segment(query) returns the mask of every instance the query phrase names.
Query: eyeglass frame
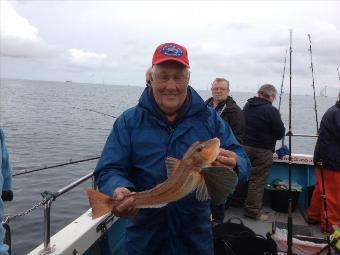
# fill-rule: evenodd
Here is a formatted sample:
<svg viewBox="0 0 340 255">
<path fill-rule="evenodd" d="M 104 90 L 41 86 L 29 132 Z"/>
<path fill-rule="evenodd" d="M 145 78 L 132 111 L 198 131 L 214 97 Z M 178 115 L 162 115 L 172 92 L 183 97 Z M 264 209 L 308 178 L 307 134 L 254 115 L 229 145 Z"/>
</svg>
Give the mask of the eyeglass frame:
<svg viewBox="0 0 340 255">
<path fill-rule="evenodd" d="M 169 81 L 171 78 L 176 84 L 181 85 L 187 83 L 190 79 L 190 74 L 191 74 L 189 70 L 187 71 L 187 75 L 183 75 L 183 76 L 187 76 L 188 77 L 183 77 L 186 79 L 181 82 L 177 81 L 176 80 L 175 78 L 177 74 L 175 75 L 171 75 L 173 76 L 166 74 L 163 76 L 167 76 L 167 79 L 158 80 L 160 79 L 156 77 L 159 75 L 155 73 L 156 72 L 152 73 L 152 75 L 153 79 L 157 82 L 161 83 L 165 83 Z"/>
</svg>

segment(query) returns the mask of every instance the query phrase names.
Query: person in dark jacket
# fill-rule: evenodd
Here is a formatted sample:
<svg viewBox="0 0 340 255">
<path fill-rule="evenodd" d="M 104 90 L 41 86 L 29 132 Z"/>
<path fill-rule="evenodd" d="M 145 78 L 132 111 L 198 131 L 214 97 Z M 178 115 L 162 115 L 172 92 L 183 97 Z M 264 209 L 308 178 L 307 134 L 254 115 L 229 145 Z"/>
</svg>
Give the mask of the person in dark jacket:
<svg viewBox="0 0 340 255">
<path fill-rule="evenodd" d="M 229 124 L 233 132 L 239 143 L 243 143 L 243 137 L 245 129 L 245 122 L 242 110 L 241 109 L 234 100 L 229 94 L 230 90 L 229 81 L 224 78 L 216 78 L 212 84 L 211 90 L 212 92 L 212 97 L 208 99 L 205 103 L 209 106 L 215 109 L 222 118 L 224 120 Z"/>
<path fill-rule="evenodd" d="M 220 138 L 221 144 L 220 154 L 214 164 L 221 166 L 229 166 L 237 171 L 240 182 L 247 180 L 249 175 L 248 168 L 250 163 L 244 151 L 232 134 L 230 127 L 226 125 L 214 110 L 206 106 L 203 100 L 194 89 L 189 86 L 189 61 L 187 55 L 187 51 L 184 47 L 174 43 L 166 43 L 157 47 L 153 57 L 150 79 L 151 85 L 145 88 L 139 100 L 138 105 L 126 111 L 117 118 L 110 133 L 95 171 L 95 179 L 100 191 L 119 200 L 127 196 L 134 191 L 142 191 L 152 188 L 166 180 L 167 176 L 165 157 L 170 156 L 181 159 L 189 147 L 196 141 L 203 141 L 216 137 Z M 160 208 L 137 209 L 133 207 L 133 197 L 128 198 L 113 210 L 114 214 L 121 217 L 129 218 L 125 233 L 125 243 L 124 250 L 125 254 L 166 255 L 196 254 L 213 255 L 213 242 L 210 215 L 210 201 L 197 201 L 195 191 L 183 198 Z"/>
<path fill-rule="evenodd" d="M 326 199 L 326 203 L 328 214 L 328 218 L 329 226 L 336 225 L 340 225 L 340 177 L 340 94 L 339 92 L 338 99 L 335 105 L 328 109 L 321 120 L 318 139 L 315 147 L 314 158 L 316 182 L 314 191 L 312 197 L 311 204 L 308 210 L 308 219 L 310 223 L 320 224 L 323 231 L 326 231 L 326 226 L 324 216 L 324 207 L 322 193 L 321 167 L 323 168 L 324 184 Z M 331 227 L 328 231 L 332 231 Z"/>
<path fill-rule="evenodd" d="M 245 122 L 242 110 L 241 109 L 230 95 L 229 96 L 230 89 L 228 80 L 224 78 L 216 78 L 212 83 L 211 89 L 212 93 L 212 97 L 208 99 L 205 103 L 210 107 L 214 108 L 224 121 L 225 121 L 229 124 L 235 136 L 239 143 L 243 143 L 243 137 L 245 129 Z M 214 223 L 222 223 L 224 219 L 225 209 L 225 205 L 216 205 L 212 204 L 211 206 Z M 241 183 L 236 190 L 240 190 L 247 183 Z"/>
<path fill-rule="evenodd" d="M 285 133 L 285 129 L 279 112 L 272 104 L 272 103 L 276 97 L 277 91 L 274 85 L 266 84 L 261 86 L 257 93 L 258 96 L 249 99 L 243 109 L 246 123 L 246 127 L 244 139 L 244 148 L 250 159 L 252 164 L 250 180 L 249 180 L 247 196 L 245 202 L 244 208 L 245 216 L 256 219 L 262 217 L 261 213 L 262 201 L 265 184 L 272 162 L 272 155 L 275 149 L 276 141 L 282 139 Z"/>
</svg>

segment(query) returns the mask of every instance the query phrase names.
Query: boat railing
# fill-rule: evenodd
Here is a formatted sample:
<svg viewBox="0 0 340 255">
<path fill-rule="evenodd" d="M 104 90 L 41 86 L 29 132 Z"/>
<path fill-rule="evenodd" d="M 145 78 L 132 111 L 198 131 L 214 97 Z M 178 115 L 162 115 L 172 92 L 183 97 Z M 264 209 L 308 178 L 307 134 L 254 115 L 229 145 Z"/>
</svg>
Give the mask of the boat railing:
<svg viewBox="0 0 340 255">
<path fill-rule="evenodd" d="M 53 193 L 46 191 L 42 193 L 43 196 L 46 201 L 44 204 L 44 247 L 40 254 L 47 254 L 51 253 L 56 249 L 51 245 L 50 241 L 51 237 L 50 232 L 51 212 L 51 208 L 52 204 L 56 199 L 74 188 L 78 186 L 87 180 L 91 178 L 92 178 L 92 185 L 93 189 L 97 189 L 96 184 L 93 177 L 93 172 L 90 173 L 69 184 L 64 187 Z"/>
</svg>

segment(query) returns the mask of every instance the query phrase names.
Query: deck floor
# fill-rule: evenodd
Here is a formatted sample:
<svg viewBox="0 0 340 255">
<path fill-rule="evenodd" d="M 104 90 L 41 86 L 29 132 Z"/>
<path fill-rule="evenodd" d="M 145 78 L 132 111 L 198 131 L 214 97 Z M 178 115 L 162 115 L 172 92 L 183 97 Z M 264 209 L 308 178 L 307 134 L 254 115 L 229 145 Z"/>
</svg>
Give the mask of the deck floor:
<svg viewBox="0 0 340 255">
<path fill-rule="evenodd" d="M 265 236 L 267 232 L 272 232 L 273 222 L 280 228 L 284 228 L 287 229 L 286 226 L 288 218 L 288 213 L 283 213 L 277 212 L 273 210 L 268 207 L 264 207 L 261 211 L 269 217 L 265 220 L 257 220 L 248 218 L 244 216 L 243 208 L 235 208 L 229 207 L 225 212 L 225 216 L 224 221 L 226 221 L 232 217 L 238 217 L 243 221 L 244 225 L 252 229 L 257 234 Z M 297 234 L 302 235 L 311 236 L 319 238 L 324 238 L 319 226 L 309 225 L 306 221 L 304 217 L 305 213 L 302 209 L 296 208 L 293 213 L 292 220 L 293 218 L 293 234 Z"/>
</svg>

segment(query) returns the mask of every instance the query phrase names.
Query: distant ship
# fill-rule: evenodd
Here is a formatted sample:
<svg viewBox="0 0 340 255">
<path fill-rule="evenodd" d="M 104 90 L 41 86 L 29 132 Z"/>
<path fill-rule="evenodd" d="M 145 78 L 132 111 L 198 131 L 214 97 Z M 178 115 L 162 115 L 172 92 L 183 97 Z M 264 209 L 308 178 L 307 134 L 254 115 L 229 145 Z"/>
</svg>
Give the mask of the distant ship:
<svg viewBox="0 0 340 255">
<path fill-rule="evenodd" d="M 68 83 L 72 83 L 72 80 L 67 80 L 64 82 Z"/>
<path fill-rule="evenodd" d="M 339 88 L 335 87 L 324 86 L 320 91 L 319 94 L 321 97 L 329 97 L 327 96 L 333 97 L 337 97 L 337 96 L 339 92 Z"/>
</svg>

